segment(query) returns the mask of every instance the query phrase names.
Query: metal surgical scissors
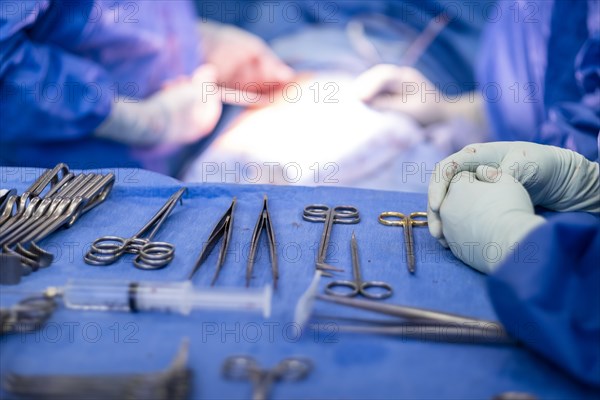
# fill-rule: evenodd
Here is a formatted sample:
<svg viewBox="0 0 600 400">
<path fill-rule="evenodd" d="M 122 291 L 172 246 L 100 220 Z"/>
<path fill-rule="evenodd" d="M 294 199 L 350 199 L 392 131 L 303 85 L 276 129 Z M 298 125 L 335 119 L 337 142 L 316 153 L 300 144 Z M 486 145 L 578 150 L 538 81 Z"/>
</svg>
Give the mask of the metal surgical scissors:
<svg viewBox="0 0 600 400">
<path fill-rule="evenodd" d="M 352 261 L 353 277 L 354 281 L 344 280 L 336 280 L 326 285 L 325 292 L 330 295 L 345 297 L 353 297 L 359 295 L 371 299 L 384 299 L 390 297 L 393 293 L 393 289 L 388 283 L 381 281 L 363 281 L 361 276 L 357 240 L 353 231 L 351 242 Z M 337 290 L 334 288 L 347 288 L 351 290 Z M 374 288 L 377 290 L 367 290 L 370 288 Z"/>
<path fill-rule="evenodd" d="M 323 271 L 323 276 L 333 276 L 328 271 L 336 271 L 343 272 L 343 270 L 332 266 L 326 263 L 327 252 L 329 244 L 332 229 L 334 223 L 349 224 L 356 224 L 360 222 L 360 217 L 358 209 L 354 206 L 344 205 L 331 208 L 329 206 L 320 204 L 313 204 L 305 207 L 303 213 L 303 219 L 312 222 L 324 222 L 324 226 L 317 255 L 316 268 Z"/>
<path fill-rule="evenodd" d="M 262 369 L 251 356 L 233 356 L 227 358 L 224 362 L 222 368 L 222 375 L 229 380 L 249 380 L 254 384 L 252 400 L 266 400 L 272 383 L 282 380 L 287 381 L 298 381 L 303 379 L 311 372 L 313 365 L 310 359 L 294 357 L 284 359 L 271 369 Z"/>
<path fill-rule="evenodd" d="M 415 273 L 415 266 L 414 243 L 412 228 L 414 226 L 427 226 L 427 212 L 411 212 L 408 216 L 399 212 L 382 212 L 379 217 L 379 222 L 384 225 L 391 226 L 400 226 L 404 228 L 404 239 L 406 250 L 406 256 L 408 269 L 410 273 Z M 425 220 L 421 219 L 416 218 L 425 218 Z"/>
<path fill-rule="evenodd" d="M 113 264 L 125 253 L 135 254 L 137 255 L 133 262 L 135 267 L 146 270 L 151 270 L 163 268 L 170 263 L 174 256 L 175 246 L 170 243 L 164 242 L 153 242 L 152 239 L 165 221 L 181 197 L 187 189 L 181 188 L 169 198 L 161 208 L 143 228 L 130 238 L 124 238 L 116 236 L 104 236 L 97 239 L 93 242 L 91 248 L 84 257 L 85 262 L 91 265 L 101 266 Z M 151 229 L 150 233 L 146 234 Z"/>
</svg>

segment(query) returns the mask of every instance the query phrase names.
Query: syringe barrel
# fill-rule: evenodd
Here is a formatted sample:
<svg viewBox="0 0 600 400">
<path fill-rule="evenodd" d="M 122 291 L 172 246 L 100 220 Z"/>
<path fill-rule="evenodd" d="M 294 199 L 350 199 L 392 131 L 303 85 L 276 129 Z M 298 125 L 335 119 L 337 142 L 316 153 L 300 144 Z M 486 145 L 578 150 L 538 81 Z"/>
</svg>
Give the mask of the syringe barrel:
<svg viewBox="0 0 600 400">
<path fill-rule="evenodd" d="M 63 290 L 63 298 L 66 306 L 73 309 L 107 311 L 161 311 L 188 314 L 194 309 L 212 309 L 242 311 L 261 311 L 266 318 L 270 315 L 272 291 L 270 287 L 245 289 L 239 288 L 194 288 L 189 281 L 177 282 L 137 282 L 79 279 L 73 279 L 68 281 Z"/>
<path fill-rule="evenodd" d="M 265 286 L 261 288 L 202 288 L 195 291 L 191 294 L 191 304 L 194 309 L 214 309 L 262 312 L 264 318 L 270 318 L 271 306 L 272 290 L 270 286 Z"/>
<path fill-rule="evenodd" d="M 126 281 L 113 281 L 101 280 L 79 279 L 72 279 L 67 281 L 63 289 L 63 300 L 67 308 L 83 310 L 108 311 L 131 311 L 130 290 L 129 291 L 130 282 Z"/>
</svg>

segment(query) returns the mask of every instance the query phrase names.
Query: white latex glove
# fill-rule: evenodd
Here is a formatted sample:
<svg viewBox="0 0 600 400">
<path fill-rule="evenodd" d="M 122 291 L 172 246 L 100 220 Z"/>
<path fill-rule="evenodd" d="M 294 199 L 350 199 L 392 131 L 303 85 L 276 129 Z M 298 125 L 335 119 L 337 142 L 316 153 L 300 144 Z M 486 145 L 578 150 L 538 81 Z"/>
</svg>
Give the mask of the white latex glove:
<svg viewBox="0 0 600 400">
<path fill-rule="evenodd" d="M 446 246 L 444 238 L 443 218 L 440 217 L 440 210 L 452 178 L 463 171 L 476 172 L 485 180 L 493 182 L 501 177 L 510 176 L 522 184 L 529 194 L 533 204 L 557 211 L 575 211 L 600 212 L 599 163 L 591 162 L 581 155 L 570 150 L 527 142 L 493 142 L 481 144 L 473 144 L 437 163 L 430 181 L 428 195 L 428 224 L 431 234 Z"/>
<path fill-rule="evenodd" d="M 444 235 L 453 254 L 467 264 L 484 273 L 492 273 L 510 254 L 519 257 L 519 246 L 522 252 L 526 247 L 526 243 L 519 243 L 531 231 L 544 222 L 543 218 L 534 214 L 533 206 L 527 192 L 523 186 L 507 174 L 502 175 L 493 183 L 481 181 L 483 177 L 478 169 L 477 173 L 463 172 L 459 173 L 449 187 L 440 209 L 441 221 Z"/>
<path fill-rule="evenodd" d="M 295 74 L 291 68 L 282 62 L 261 38 L 234 26 L 207 21 L 198 24 L 206 61 L 216 66 L 218 71 L 217 80 L 219 84 L 230 88 L 243 89 L 256 92 L 269 92 L 273 87 L 287 83 L 292 80 Z"/>
<path fill-rule="evenodd" d="M 204 65 L 197 70 L 192 78 L 180 78 L 145 100 L 120 99 L 114 103 L 110 116 L 94 131 L 96 136 L 135 146 L 149 146 L 161 143 L 187 144 L 194 142 L 210 133 L 216 125 L 220 117 L 222 109 L 222 104 L 219 96 L 207 94 L 207 84 L 214 88 L 216 79 L 216 72 L 214 67 L 210 65 Z"/>
<path fill-rule="evenodd" d="M 399 112 L 407 114 L 424 126 L 454 118 L 461 118 L 469 121 L 484 129 L 486 124 L 482 97 L 474 93 L 467 93 L 454 97 L 443 96 L 433 83 L 417 70 L 411 67 L 401 67 L 389 64 L 380 64 L 370 69 L 357 77 L 354 83 L 354 88 L 356 96 L 365 103 L 378 110 Z"/>
</svg>

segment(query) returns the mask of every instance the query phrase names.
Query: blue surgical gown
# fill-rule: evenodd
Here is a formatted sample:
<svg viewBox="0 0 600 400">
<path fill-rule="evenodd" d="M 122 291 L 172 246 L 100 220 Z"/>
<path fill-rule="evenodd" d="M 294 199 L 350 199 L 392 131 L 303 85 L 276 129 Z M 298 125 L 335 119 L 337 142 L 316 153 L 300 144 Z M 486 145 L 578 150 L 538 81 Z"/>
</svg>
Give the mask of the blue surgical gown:
<svg viewBox="0 0 600 400">
<path fill-rule="evenodd" d="M 492 302 L 499 317 L 510 333 L 528 347 L 584 383 L 600 387 L 600 217 L 591 214 L 570 212 L 547 216 L 547 222 L 535 230 L 519 243 L 518 249 L 506 259 L 503 265 L 489 278 L 488 287 Z"/>
<path fill-rule="evenodd" d="M 498 1 L 498 16 L 489 21 L 483 35 L 478 68 L 479 89 L 486 100 L 488 117 L 495 140 L 524 140 L 572 149 L 592 160 L 598 159 L 597 138 L 600 128 L 600 10 L 598 1 L 529 0 L 525 1 Z"/>
<path fill-rule="evenodd" d="M 488 104 L 490 120 L 498 140 L 524 140 L 570 148 L 597 162 L 599 152 L 600 108 L 600 9 L 597 1 L 546 1 L 528 2 L 499 2 L 507 18 L 490 27 L 486 33 L 481 75 L 486 82 L 506 82 L 504 97 Z M 488 281 L 490 296 L 499 317 L 510 332 L 524 344 L 582 382 L 600 388 L 600 217 L 586 213 L 547 213 L 547 222 L 529 234 Z M 521 89 L 521 97 L 514 96 L 517 89 Z M 529 91 L 523 91 L 528 84 Z"/>
<path fill-rule="evenodd" d="M 68 162 L 72 168 L 125 167 L 151 166 L 152 158 L 171 153 L 162 149 L 160 154 L 149 149 L 137 149 L 92 137 L 93 130 L 109 115 L 114 98 L 142 99 L 156 92 L 167 81 L 182 75 L 190 75 L 201 63 L 193 4 L 183 1 L 69 1 L 36 1 L 2 2 L 0 16 L 0 110 L 0 165 L 51 167 L 58 162 Z"/>
</svg>

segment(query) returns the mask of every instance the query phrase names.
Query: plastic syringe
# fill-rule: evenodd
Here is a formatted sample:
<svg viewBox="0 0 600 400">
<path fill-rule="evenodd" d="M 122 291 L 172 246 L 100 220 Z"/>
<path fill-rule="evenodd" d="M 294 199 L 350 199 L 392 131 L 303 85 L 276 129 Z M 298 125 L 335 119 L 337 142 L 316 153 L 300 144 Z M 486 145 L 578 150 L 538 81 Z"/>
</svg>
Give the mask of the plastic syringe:
<svg viewBox="0 0 600 400">
<path fill-rule="evenodd" d="M 272 288 L 268 285 L 263 288 L 196 288 L 189 281 L 179 282 L 137 282 L 81 279 L 71 279 L 62 287 L 51 287 L 46 290 L 46 295 L 50 297 L 61 297 L 66 307 L 72 309 L 85 310 L 134 312 L 145 311 L 159 311 L 180 313 L 186 315 L 195 309 L 247 311 L 261 312 L 265 318 L 269 318 L 271 311 Z"/>
</svg>

